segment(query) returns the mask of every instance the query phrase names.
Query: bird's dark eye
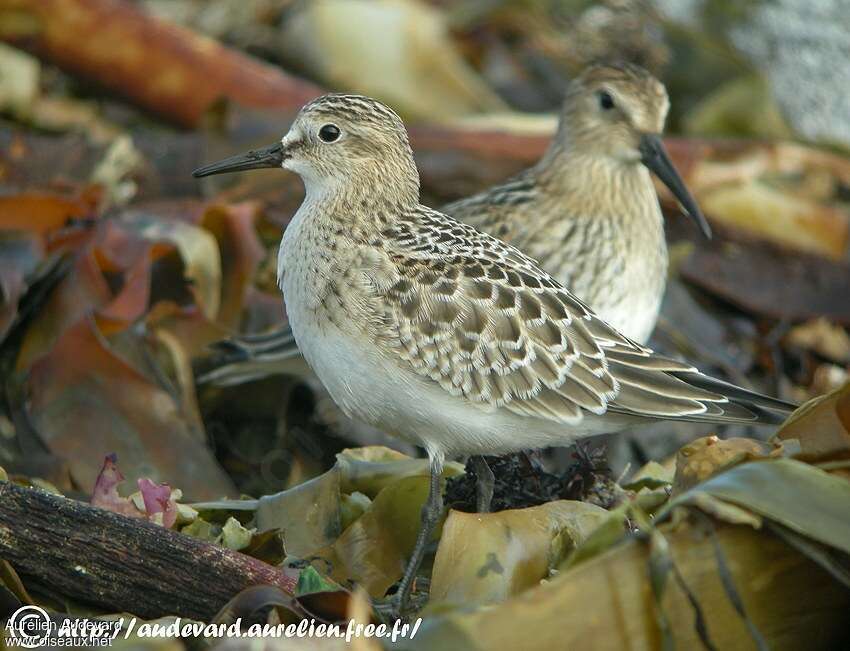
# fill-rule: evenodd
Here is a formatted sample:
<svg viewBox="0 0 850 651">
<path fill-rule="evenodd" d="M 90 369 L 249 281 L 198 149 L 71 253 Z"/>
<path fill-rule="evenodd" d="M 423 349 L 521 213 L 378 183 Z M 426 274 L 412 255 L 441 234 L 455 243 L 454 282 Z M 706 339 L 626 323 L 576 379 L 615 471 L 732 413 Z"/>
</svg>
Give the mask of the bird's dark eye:
<svg viewBox="0 0 850 651">
<path fill-rule="evenodd" d="M 326 143 L 330 143 L 335 141 L 339 138 L 341 133 L 339 128 L 335 125 L 331 124 L 326 124 L 320 128 L 318 135 L 321 140 Z"/>
<path fill-rule="evenodd" d="M 615 105 L 614 100 L 610 93 L 606 91 L 601 91 L 599 94 L 599 99 L 600 105 L 603 110 L 608 110 L 613 109 Z"/>
</svg>

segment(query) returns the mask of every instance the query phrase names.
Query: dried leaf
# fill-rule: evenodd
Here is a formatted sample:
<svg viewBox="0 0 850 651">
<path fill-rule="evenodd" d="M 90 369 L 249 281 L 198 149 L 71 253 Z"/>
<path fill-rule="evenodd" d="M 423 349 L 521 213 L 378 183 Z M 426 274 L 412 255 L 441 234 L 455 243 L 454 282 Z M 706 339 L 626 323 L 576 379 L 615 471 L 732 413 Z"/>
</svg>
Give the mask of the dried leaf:
<svg viewBox="0 0 850 651">
<path fill-rule="evenodd" d="M 221 258 L 217 243 L 213 235 L 204 229 L 182 221 L 161 218 L 149 212 L 135 211 L 124 213 L 121 221 L 149 242 L 166 242 L 176 247 L 183 262 L 185 277 L 193 283 L 198 303 L 208 318 L 214 321 L 217 317 L 221 298 Z"/>
<path fill-rule="evenodd" d="M 435 608 L 407 649 L 454 649 L 499 651 L 519 648 L 542 649 L 583 649 L 591 639 L 594 649 L 660 649 L 659 629 L 652 614 L 653 600 L 647 565 L 649 551 L 645 542 L 632 538 L 502 603 L 486 608 L 440 612 Z M 846 636 L 845 614 L 850 606 L 850 593 L 821 568 L 772 535 L 746 527 L 718 526 L 717 533 L 731 576 L 750 617 L 771 648 L 814 646 L 821 648 L 840 648 Z M 662 531 L 682 579 L 668 584 L 661 602 L 677 649 L 702 649 L 692 603 L 682 586 L 687 586 L 705 617 L 704 626 L 717 649 L 737 649 L 749 635 L 747 627 L 731 603 L 719 577 L 714 545 L 689 524 L 674 527 L 666 524 Z M 746 465 L 765 466 L 779 462 L 768 461 Z M 717 478 L 736 472 L 742 465 Z"/>
<path fill-rule="evenodd" d="M 667 464 L 663 465 L 655 461 L 649 461 L 636 472 L 633 477 L 626 482 L 622 483 L 622 487 L 627 490 L 637 491 L 643 488 L 655 489 L 668 486 L 673 483 L 675 472 L 675 467 L 671 464 Z"/>
<path fill-rule="evenodd" d="M 17 370 L 23 370 L 32 366 L 33 362 L 50 350 L 58 339 L 70 328 L 99 307 L 107 304 L 112 297 L 109 287 L 99 269 L 94 257 L 90 252 L 76 257 L 70 271 L 53 289 L 46 301 L 29 325 L 19 350 L 16 365 Z"/>
<path fill-rule="evenodd" d="M 272 565 L 278 565 L 282 563 L 287 555 L 284 546 L 284 538 L 282 532 L 275 530 L 271 530 L 260 533 L 254 533 L 251 538 L 249 545 L 241 550 L 245 554 L 257 558 Z"/>
<path fill-rule="evenodd" d="M 671 500 L 666 511 L 688 502 L 695 493 L 704 493 L 750 511 L 766 519 L 772 520 L 798 533 L 850 554 L 850 482 L 809 465 L 790 459 L 774 459 L 742 464 L 713 477 Z"/>
<path fill-rule="evenodd" d="M 0 197 L 0 221 L 4 229 L 22 230 L 42 235 L 58 230 L 72 221 L 91 218 L 95 215 L 99 198 L 96 194 L 84 193 L 73 196 L 33 192 Z"/>
<path fill-rule="evenodd" d="M 0 342 L 2 342 L 14 322 L 18 312 L 18 301 L 24 294 L 27 288 L 29 278 L 36 270 L 39 263 L 44 257 L 45 252 L 38 237 L 30 234 L 0 230 Z"/>
<path fill-rule="evenodd" d="M 359 448 L 342 450 L 337 456 L 337 466 L 340 472 L 340 491 L 347 493 L 360 492 L 372 499 L 385 487 L 404 477 L 427 475 L 429 471 L 428 459 L 414 459 L 404 454 L 383 446 L 367 446 Z M 463 466 L 455 462 L 445 463 L 443 475 L 448 477 L 463 474 Z"/>
<path fill-rule="evenodd" d="M 682 492 L 701 482 L 724 469 L 745 461 L 780 456 L 782 451 L 780 446 L 752 439 L 739 438 L 721 439 L 714 435 L 710 435 L 696 440 L 682 447 L 677 454 L 675 478 L 673 485 L 674 494 Z"/>
<path fill-rule="evenodd" d="M 313 73 L 332 87 L 349 89 L 382 99 L 405 113 L 428 117 L 432 120 L 469 113 L 506 109 L 505 105 L 460 57 L 450 39 L 447 24 L 438 10 L 426 4 L 409 0 L 382 0 L 375 2 L 360 0 L 323 0 L 305 5 L 285 23 L 283 42 L 290 55 L 306 63 Z M 428 75 L 420 74 L 427 67 Z"/>
<path fill-rule="evenodd" d="M 219 544 L 227 548 L 235 550 L 241 550 L 249 546 L 251 542 L 253 534 L 252 530 L 245 528 L 239 521 L 230 516 L 223 526 L 219 540 Z"/>
<path fill-rule="evenodd" d="M 850 217 L 846 211 L 797 196 L 759 182 L 752 182 L 747 184 L 721 187 L 708 192 L 696 193 L 702 209 L 714 219 L 756 234 L 791 248 L 820 254 L 835 260 L 843 260 L 850 236 Z"/>
<path fill-rule="evenodd" d="M 850 362 L 850 336 L 844 328 L 833 324 L 824 318 L 818 318 L 792 328 L 786 336 L 786 344 L 813 351 L 826 358 L 838 363 Z"/>
<path fill-rule="evenodd" d="M 320 476 L 280 493 L 261 497 L 258 501 L 256 511 L 256 526 L 260 532 L 278 529 L 283 532 L 288 553 L 297 557 L 305 557 L 319 549 L 331 544 L 340 534 L 340 514 L 339 469 L 335 467 Z"/>
<path fill-rule="evenodd" d="M 266 252 L 259 239 L 254 228 L 254 223 L 261 209 L 257 202 L 246 203 L 226 205 L 214 204 L 205 211 L 201 225 L 215 236 L 221 253 L 222 269 L 221 304 L 217 316 L 217 322 L 235 329 L 240 326 L 248 289 L 255 273 Z"/>
<path fill-rule="evenodd" d="M 26 381 L 26 389 L 30 398 L 27 408 L 29 418 L 49 448 L 67 459 L 75 482 L 86 490 L 92 490 L 99 467 L 91 462 L 96 455 L 116 451 L 129 478 L 178 478 L 186 493 L 195 497 L 215 497 L 235 493 L 234 488 L 206 445 L 190 432 L 173 397 L 153 383 L 113 352 L 89 320 L 83 320 L 63 334 L 52 349 L 32 367 Z M 170 436 L 163 438 L 162 432 L 168 432 Z"/>
<path fill-rule="evenodd" d="M 6 7 L 5 14 L 16 18 L 0 22 L 0 38 L 30 50 L 73 73 L 94 81 L 145 108 L 184 126 L 196 126 L 209 109 L 223 98 L 247 105 L 291 109 L 299 107 L 321 93 L 315 86 L 290 76 L 277 67 L 273 67 L 174 24 L 155 18 L 132 3 L 106 3 L 81 0 L 50 0 L 46 2 L 15 0 Z M 19 29 L 26 22 L 28 29 Z"/>
<path fill-rule="evenodd" d="M 777 440 L 789 442 L 795 440 L 799 442 L 800 452 L 795 456 L 804 461 L 821 463 L 825 462 L 850 459 L 850 381 L 843 386 L 830 393 L 813 399 L 795 411 L 776 433 Z"/>
<path fill-rule="evenodd" d="M 585 539 L 608 515 L 607 511 L 591 504 L 562 500 L 535 507 L 482 514 L 451 511 L 445 522 L 434 562 L 431 584 L 431 600 L 466 605 L 495 603 L 522 592 L 546 578 L 562 557 Z"/>
<path fill-rule="evenodd" d="M 362 586 L 374 597 L 382 597 L 388 588 L 401 577 L 407 559 L 412 550 L 420 525 L 420 512 L 429 491 L 429 479 L 425 476 L 401 478 L 382 489 L 374 499 L 369 509 L 343 532 L 330 547 L 318 551 L 313 555 L 324 560 L 330 577 L 341 583 L 351 580 Z"/>
</svg>

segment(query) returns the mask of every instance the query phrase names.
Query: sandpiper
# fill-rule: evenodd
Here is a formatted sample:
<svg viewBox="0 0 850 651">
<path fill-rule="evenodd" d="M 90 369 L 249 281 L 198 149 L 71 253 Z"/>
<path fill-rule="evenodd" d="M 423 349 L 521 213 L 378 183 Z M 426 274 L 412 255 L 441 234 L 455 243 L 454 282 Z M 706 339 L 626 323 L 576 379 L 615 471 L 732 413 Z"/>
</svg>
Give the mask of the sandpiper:
<svg viewBox="0 0 850 651">
<path fill-rule="evenodd" d="M 651 170 L 664 182 L 707 238 L 712 231 L 666 153 L 660 138 L 670 104 L 664 85 L 643 68 L 629 64 L 588 66 L 569 86 L 562 107 L 557 132 L 544 156 L 536 165 L 501 184 L 443 207 L 441 211 L 519 248 L 617 330 L 641 345 L 646 342 L 655 326 L 666 284 L 668 261 L 662 214 L 650 174 Z M 290 329 L 286 327 L 269 333 L 238 337 L 218 345 L 224 352 L 222 364 L 204 376 L 203 380 L 224 384 L 293 369 L 288 360 L 299 353 Z M 479 482 L 477 510 L 488 511 L 493 489 L 493 476 L 483 459 L 473 459 Z"/>
<path fill-rule="evenodd" d="M 419 177 L 404 125 L 396 113 L 376 100 L 358 95 L 326 95 L 304 106 L 281 142 L 199 168 L 195 177 L 256 168 L 281 167 L 301 175 L 307 196 L 284 234 L 279 251 L 278 276 L 294 338 L 308 363 L 345 414 L 424 447 L 430 460 L 430 487 L 416 544 L 394 598 L 398 612 L 404 613 L 413 581 L 433 529 L 442 512 L 441 477 L 444 460 L 451 456 L 507 453 L 532 448 L 567 445 L 577 439 L 653 420 L 670 419 L 709 422 L 771 422 L 791 408 L 788 404 L 703 375 L 689 364 L 664 358 L 618 333 L 520 250 L 419 203 Z M 641 140 L 624 141 L 620 153 L 623 159 L 639 165 Z"/>
<path fill-rule="evenodd" d="M 663 84 L 643 68 L 630 64 L 590 65 L 570 84 L 563 103 L 556 135 L 539 163 L 503 183 L 442 207 L 441 211 L 519 248 L 611 325 L 638 343 L 645 343 L 655 326 L 666 282 L 667 254 L 662 215 L 649 171 L 653 172 L 664 182 L 705 235 L 710 238 L 711 229 L 665 151 L 660 138 L 670 103 Z M 295 344 L 288 327 L 272 333 L 236 338 L 232 344 L 254 360 L 272 365 L 291 356 Z"/>
</svg>

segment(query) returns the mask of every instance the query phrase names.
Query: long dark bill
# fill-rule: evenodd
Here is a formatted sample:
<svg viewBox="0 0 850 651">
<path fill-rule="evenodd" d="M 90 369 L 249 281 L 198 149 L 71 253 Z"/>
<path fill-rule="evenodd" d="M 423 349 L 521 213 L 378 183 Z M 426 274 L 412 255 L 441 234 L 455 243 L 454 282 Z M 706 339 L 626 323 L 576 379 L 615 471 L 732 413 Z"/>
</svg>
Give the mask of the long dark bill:
<svg viewBox="0 0 850 651">
<path fill-rule="evenodd" d="M 670 190 L 683 207 L 690 218 L 694 221 L 706 238 L 711 238 L 712 234 L 711 228 L 674 166 L 667 153 L 659 136 L 655 134 L 643 134 L 639 147 L 642 163 L 655 174 Z"/>
<path fill-rule="evenodd" d="M 193 171 L 192 175 L 197 178 L 218 174 L 265 168 L 280 168 L 287 156 L 282 144 L 279 142 L 272 145 L 227 158 L 201 167 Z"/>
</svg>

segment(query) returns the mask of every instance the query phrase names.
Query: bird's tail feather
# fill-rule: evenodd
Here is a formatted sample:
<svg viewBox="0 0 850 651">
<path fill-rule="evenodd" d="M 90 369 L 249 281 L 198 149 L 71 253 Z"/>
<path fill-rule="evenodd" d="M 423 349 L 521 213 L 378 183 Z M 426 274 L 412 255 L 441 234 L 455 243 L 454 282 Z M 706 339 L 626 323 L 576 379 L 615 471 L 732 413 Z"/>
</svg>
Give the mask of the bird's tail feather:
<svg viewBox="0 0 850 651">
<path fill-rule="evenodd" d="M 271 332 L 255 335 L 243 335 L 214 343 L 211 347 L 217 352 L 207 365 L 209 369 L 199 374 L 196 381 L 200 384 L 232 385 L 276 374 L 292 374 L 301 375 L 304 371 L 300 365 L 293 366 L 291 362 L 301 356 L 289 326 L 284 326 Z"/>
<path fill-rule="evenodd" d="M 609 407 L 611 411 L 652 419 L 670 419 L 684 421 L 714 423 L 751 423 L 780 424 L 796 408 L 794 404 L 758 393 L 705 375 L 687 364 L 652 355 L 647 351 L 636 352 L 615 350 L 609 354 L 610 372 L 619 382 L 619 391 Z"/>
<path fill-rule="evenodd" d="M 691 385 L 720 394 L 731 400 L 755 407 L 759 407 L 768 410 L 782 413 L 788 415 L 798 407 L 793 403 L 775 398 L 746 389 L 722 380 L 717 379 L 700 373 L 671 373 L 675 376 Z"/>
<path fill-rule="evenodd" d="M 242 335 L 218 342 L 212 345 L 217 350 L 231 354 L 235 360 L 238 355 L 243 359 L 287 359 L 298 353 L 296 342 L 289 326 L 282 327 L 267 333 L 252 335 Z"/>
</svg>

